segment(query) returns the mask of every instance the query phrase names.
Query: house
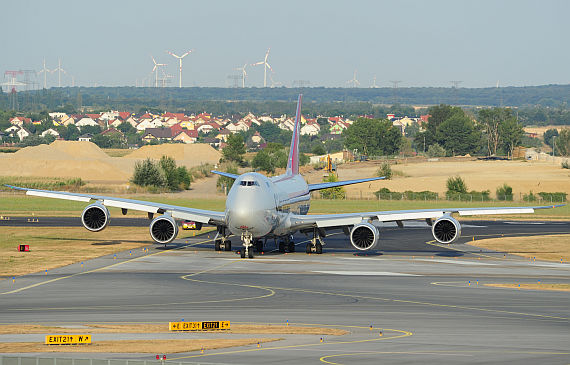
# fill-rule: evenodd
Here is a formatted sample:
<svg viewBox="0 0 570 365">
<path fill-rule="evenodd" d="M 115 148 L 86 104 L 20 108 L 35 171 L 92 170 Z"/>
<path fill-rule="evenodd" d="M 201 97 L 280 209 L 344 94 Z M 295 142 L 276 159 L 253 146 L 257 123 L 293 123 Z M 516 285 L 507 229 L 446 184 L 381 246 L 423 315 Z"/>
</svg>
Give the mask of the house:
<svg viewBox="0 0 570 365">
<path fill-rule="evenodd" d="M 191 130 L 193 130 L 195 129 L 195 125 L 193 121 L 190 120 L 190 118 L 186 117 L 182 118 L 181 119 L 179 123 L 180 125 L 183 129 Z"/>
<path fill-rule="evenodd" d="M 294 120 L 291 118 L 287 118 L 279 123 L 278 126 L 279 128 L 284 130 L 293 131 L 294 127 Z"/>
<path fill-rule="evenodd" d="M 226 128 L 230 131 L 230 132 L 235 133 L 242 131 L 248 131 L 251 126 L 252 122 L 248 121 L 240 120 L 240 121 L 233 123 L 228 124 Z"/>
<path fill-rule="evenodd" d="M 59 125 L 69 126 L 70 125 L 75 124 L 75 120 L 73 117 L 66 115 L 65 115 L 59 119 Z M 55 119 L 54 121 L 54 125 L 57 126 L 56 123 Z"/>
<path fill-rule="evenodd" d="M 167 141 L 172 140 L 172 133 L 170 129 L 168 128 L 147 128 L 144 133 L 142 140 L 148 143 L 152 141 L 152 140 Z"/>
<path fill-rule="evenodd" d="M 314 136 L 318 134 L 320 130 L 320 126 L 318 123 L 314 122 L 310 123 L 309 122 L 307 123 L 301 127 L 300 132 L 301 135 L 307 135 Z"/>
<path fill-rule="evenodd" d="M 96 121 L 89 117 L 85 116 L 75 123 L 76 127 L 80 128 L 86 126 L 97 126 L 99 125 Z"/>
<path fill-rule="evenodd" d="M 152 119 L 144 118 L 140 123 L 136 125 L 136 129 L 139 131 L 145 131 L 148 129 L 155 129 L 163 126 L 162 121 L 158 118 Z"/>
<path fill-rule="evenodd" d="M 221 146 L 221 142 L 219 139 L 215 138 L 205 138 L 201 141 L 204 143 L 210 144 L 212 147 L 217 148 Z"/>
<path fill-rule="evenodd" d="M 57 138 L 61 135 L 55 130 L 51 128 L 50 128 L 41 133 L 40 136 L 43 137 L 48 136 L 46 135 L 51 135 Z"/>
<path fill-rule="evenodd" d="M 229 135 L 232 134 L 228 129 L 222 129 L 219 133 L 215 138 L 216 138 L 224 142 L 226 142 Z"/>
<path fill-rule="evenodd" d="M 207 133 L 213 130 L 219 130 L 220 128 L 220 126 L 216 123 L 208 122 L 210 123 L 205 123 L 198 126 L 197 127 L 196 129 L 198 132 Z"/>
<path fill-rule="evenodd" d="M 10 124 L 13 125 L 20 127 L 23 127 L 24 124 L 28 124 L 33 122 L 32 121 L 30 118 L 20 117 L 14 117 L 10 119 Z"/>
<path fill-rule="evenodd" d="M 91 133 L 87 133 L 82 135 L 78 138 L 79 141 L 90 142 L 92 140 L 93 136 Z"/>
<path fill-rule="evenodd" d="M 105 112 L 100 115 L 99 119 L 108 121 L 116 118 L 119 116 L 119 112 L 117 111 L 108 111 L 110 112 Z"/>
<path fill-rule="evenodd" d="M 108 126 L 111 127 L 116 128 L 120 126 L 124 121 L 120 119 L 112 119 L 107 122 Z"/>
<path fill-rule="evenodd" d="M 124 138 L 125 137 L 123 132 L 121 132 L 121 131 L 111 127 L 105 130 L 100 133 L 102 135 L 114 135 L 114 134 L 118 135 L 122 138 Z"/>
<path fill-rule="evenodd" d="M 329 133 L 334 135 L 338 135 L 342 134 L 343 131 L 349 127 L 350 126 L 346 123 L 342 121 L 338 121 L 331 126 L 329 130 Z"/>
<path fill-rule="evenodd" d="M 426 115 L 421 115 L 420 118 L 421 122 L 426 123 L 428 123 L 429 119 L 432 116 L 428 114 Z"/>
<path fill-rule="evenodd" d="M 198 132 L 194 130 L 188 131 L 190 130 L 181 130 L 173 139 L 173 141 L 179 141 L 185 143 L 196 143 L 196 142 L 198 138 Z"/>
<path fill-rule="evenodd" d="M 5 133 L 11 137 L 13 137 L 15 136 L 17 131 L 21 129 L 21 127 L 14 125 L 13 125 L 3 131 L 7 132 Z"/>
<path fill-rule="evenodd" d="M 16 134 L 20 140 L 21 141 L 25 138 L 31 135 L 31 133 L 23 127 L 21 127 L 16 133 Z"/>
</svg>

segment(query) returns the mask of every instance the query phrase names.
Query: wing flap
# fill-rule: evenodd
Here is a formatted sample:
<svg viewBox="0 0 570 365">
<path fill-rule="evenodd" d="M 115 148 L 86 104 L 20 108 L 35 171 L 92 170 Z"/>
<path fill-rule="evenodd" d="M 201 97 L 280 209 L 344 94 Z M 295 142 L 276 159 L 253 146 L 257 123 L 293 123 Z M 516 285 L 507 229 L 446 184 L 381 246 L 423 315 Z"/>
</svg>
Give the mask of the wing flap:
<svg viewBox="0 0 570 365">
<path fill-rule="evenodd" d="M 321 215 L 292 215 L 290 218 L 291 227 L 299 229 L 301 228 L 314 227 L 322 228 L 344 226 L 357 224 L 363 220 L 377 220 L 381 222 L 386 222 L 427 219 L 429 218 L 436 219 L 446 214 L 459 214 L 460 216 L 483 215 L 514 214 L 528 214 L 533 213 L 537 209 L 548 209 L 564 206 L 562 205 L 553 205 L 549 206 L 515 207 L 496 207 L 474 208 L 454 208 L 432 209 L 392 211 L 365 212 L 361 213 L 352 213 Z"/>
</svg>

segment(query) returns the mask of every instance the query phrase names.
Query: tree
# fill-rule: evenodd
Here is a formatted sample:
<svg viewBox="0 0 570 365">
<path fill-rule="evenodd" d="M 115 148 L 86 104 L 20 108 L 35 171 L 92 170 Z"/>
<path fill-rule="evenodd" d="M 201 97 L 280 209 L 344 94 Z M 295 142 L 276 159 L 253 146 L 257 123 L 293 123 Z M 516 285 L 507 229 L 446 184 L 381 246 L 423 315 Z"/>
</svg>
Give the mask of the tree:
<svg viewBox="0 0 570 365">
<path fill-rule="evenodd" d="M 446 150 L 437 143 L 434 144 L 429 146 L 427 153 L 428 156 L 431 157 L 444 157 L 446 154 Z"/>
<path fill-rule="evenodd" d="M 511 110 L 506 108 L 495 108 L 491 109 L 483 109 L 478 112 L 478 121 L 484 128 L 487 138 L 487 143 L 488 155 L 496 155 L 499 146 L 501 142 L 501 124 L 506 120 L 512 117 Z"/>
<path fill-rule="evenodd" d="M 518 121 L 515 117 L 511 116 L 502 122 L 499 127 L 499 131 L 501 138 L 501 143 L 504 148 L 512 158 L 514 148 L 521 143 L 524 132 L 522 125 Z"/>
<path fill-rule="evenodd" d="M 465 115 L 456 114 L 446 120 L 438 127 L 436 136 L 439 142 L 446 150 L 454 155 L 457 154 L 462 154 L 473 153 L 477 151 L 479 147 L 479 143 L 481 139 L 481 134 L 475 127 L 473 122 Z"/>
<path fill-rule="evenodd" d="M 343 187 L 341 186 L 337 186 L 339 187 L 335 187 L 321 190 L 320 191 L 321 198 L 328 199 L 343 199 L 346 197 L 346 193 Z M 323 182 L 337 182 L 338 180 L 337 176 L 335 174 L 331 174 L 327 177 L 323 178 Z"/>
<path fill-rule="evenodd" d="M 135 164 L 134 173 L 130 181 L 136 185 L 143 186 L 164 187 L 166 184 L 166 180 L 159 167 L 149 157 L 147 159 L 141 162 L 136 162 Z"/>
<path fill-rule="evenodd" d="M 553 147 L 552 143 L 553 137 L 558 137 L 559 135 L 558 130 L 554 128 L 544 131 L 546 132 L 543 135 L 544 141 L 548 146 Z"/>
<path fill-rule="evenodd" d="M 462 194 L 466 194 L 467 192 L 467 187 L 464 180 L 459 176 L 455 176 L 457 177 L 452 177 L 448 178 L 447 183 L 447 194 L 455 194 L 457 193 Z"/>
<path fill-rule="evenodd" d="M 243 164 L 243 157 L 246 151 L 245 145 L 243 137 L 239 134 L 230 134 L 228 137 L 226 142 L 227 144 L 222 150 L 222 160 L 229 162 L 235 162 L 239 164 Z"/>
<path fill-rule="evenodd" d="M 257 153 L 253 160 L 251 164 L 253 168 L 262 170 L 268 173 L 273 174 L 276 168 L 284 168 L 287 166 L 287 162 L 288 156 L 284 147 L 277 143 L 268 143 L 266 147 L 262 150 Z"/>
<path fill-rule="evenodd" d="M 311 152 L 315 155 L 322 155 L 326 154 L 326 151 L 321 142 L 317 144 L 313 147 Z"/>
<path fill-rule="evenodd" d="M 395 155 L 399 150 L 401 143 L 402 136 L 399 129 L 393 126 L 391 122 L 387 120 L 363 118 L 359 118 L 349 127 L 342 132 L 346 139 L 345 144 L 350 149 L 358 149 L 359 152 L 365 155 Z"/>
<path fill-rule="evenodd" d="M 233 185 L 235 181 L 235 179 L 228 177 L 219 175 L 217 181 L 216 186 L 225 193 L 227 194 Z M 238 166 L 235 164 L 228 164 L 224 170 L 223 171 L 233 174 L 238 174 Z"/>
<path fill-rule="evenodd" d="M 570 129 L 564 129 L 558 134 L 560 135 L 556 138 L 554 143 L 555 149 L 558 155 L 563 156 L 570 156 Z"/>
</svg>

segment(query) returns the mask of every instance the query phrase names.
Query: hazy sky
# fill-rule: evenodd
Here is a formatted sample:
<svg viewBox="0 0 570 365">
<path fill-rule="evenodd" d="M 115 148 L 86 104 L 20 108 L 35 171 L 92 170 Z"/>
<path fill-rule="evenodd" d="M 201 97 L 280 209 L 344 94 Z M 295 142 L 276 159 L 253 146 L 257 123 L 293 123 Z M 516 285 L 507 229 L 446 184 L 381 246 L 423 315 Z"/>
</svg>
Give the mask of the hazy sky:
<svg viewBox="0 0 570 365">
<path fill-rule="evenodd" d="M 168 63 L 167 72 L 173 76 L 170 86 L 178 86 L 178 61 L 165 52 L 170 50 L 178 54 L 195 49 L 183 62 L 183 86 L 230 86 L 234 84 L 227 76 L 241 74 L 233 68 L 263 60 L 267 47 L 271 47 L 269 62 L 273 69 L 273 80 L 289 87 L 294 80 L 308 80 L 312 86 L 345 87 L 356 68 L 361 87 L 369 87 L 375 74 L 377 86 L 391 86 L 390 80 L 401 80 L 401 86 L 450 86 L 450 80 L 461 80 L 464 87 L 506 86 L 515 85 L 570 84 L 570 1 L 562 0 L 418 1 L 314 1 L 308 0 L 266 1 L 246 1 L 92 0 L 49 1 L 7 0 L 2 5 L 2 30 L 0 37 L 0 70 L 41 69 L 44 56 L 48 68 L 55 69 L 59 58 L 68 74 L 62 76 L 62 85 L 69 86 L 73 75 L 76 85 L 134 85 L 149 77 L 153 66 L 151 54 L 161 63 Z M 263 66 L 247 67 L 248 77 L 245 86 L 263 86 Z M 57 74 L 49 74 L 48 86 L 57 86 Z M 37 79 L 43 86 L 43 77 Z"/>
</svg>

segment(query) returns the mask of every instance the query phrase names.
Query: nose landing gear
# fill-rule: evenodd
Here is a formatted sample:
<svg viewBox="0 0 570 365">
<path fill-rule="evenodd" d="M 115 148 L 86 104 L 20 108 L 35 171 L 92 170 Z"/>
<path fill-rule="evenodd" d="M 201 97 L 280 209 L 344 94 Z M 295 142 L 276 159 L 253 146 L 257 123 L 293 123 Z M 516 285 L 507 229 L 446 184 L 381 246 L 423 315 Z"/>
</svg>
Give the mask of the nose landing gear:
<svg viewBox="0 0 570 365">
<path fill-rule="evenodd" d="M 253 236 L 249 233 L 242 233 L 241 238 L 241 239 L 243 243 L 243 248 L 241 251 L 241 258 L 245 258 L 246 256 L 252 260 L 254 256 L 253 251 L 253 246 L 252 242 L 253 240 Z"/>
</svg>

